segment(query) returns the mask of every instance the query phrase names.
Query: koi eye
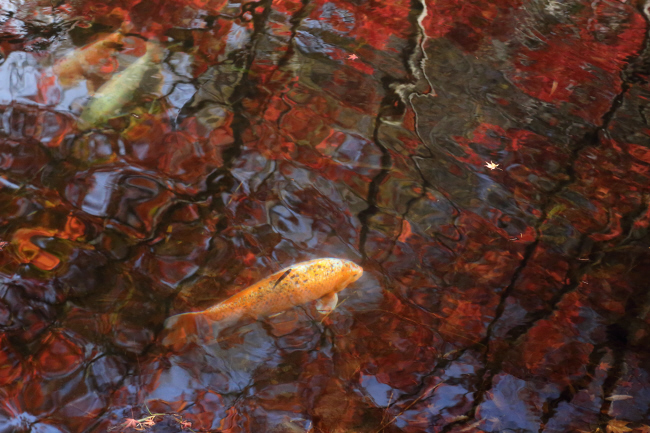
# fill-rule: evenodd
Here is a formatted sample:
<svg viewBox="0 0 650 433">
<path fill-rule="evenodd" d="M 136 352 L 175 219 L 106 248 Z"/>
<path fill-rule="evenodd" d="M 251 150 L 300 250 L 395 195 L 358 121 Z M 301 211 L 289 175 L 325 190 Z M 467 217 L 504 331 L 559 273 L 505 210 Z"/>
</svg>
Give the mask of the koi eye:
<svg viewBox="0 0 650 433">
<path fill-rule="evenodd" d="M 359 279 L 363 274 L 363 269 L 359 266 L 353 263 L 349 263 L 347 267 L 349 272 L 351 276 L 351 281 L 355 281 Z"/>
</svg>

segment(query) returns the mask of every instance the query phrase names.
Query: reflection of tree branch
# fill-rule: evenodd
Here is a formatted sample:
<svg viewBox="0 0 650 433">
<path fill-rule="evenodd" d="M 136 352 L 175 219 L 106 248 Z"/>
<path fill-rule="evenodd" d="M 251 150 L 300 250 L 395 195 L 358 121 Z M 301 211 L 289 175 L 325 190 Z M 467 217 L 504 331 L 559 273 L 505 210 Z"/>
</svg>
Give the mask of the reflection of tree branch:
<svg viewBox="0 0 650 433">
<path fill-rule="evenodd" d="M 382 108 L 390 107 L 390 103 L 395 97 L 386 80 L 384 83 L 384 88 L 386 92 L 376 116 L 373 134 L 373 142 L 382 154 L 381 159 L 381 170 L 373 178 L 370 183 L 366 200 L 368 207 L 358 214 L 358 218 L 361 224 L 359 239 L 359 251 L 364 262 L 368 259 L 365 247 L 367 236 L 370 230 L 370 219 L 378 213 L 377 199 L 381 185 L 388 175 L 393 164 L 391 156 L 388 148 L 384 146 L 379 138 L 379 130 L 382 124 L 382 116 L 383 112 Z"/>
<path fill-rule="evenodd" d="M 445 197 L 449 203 L 456 211 L 456 220 L 461 213 L 459 208 L 451 199 L 447 193 L 438 188 L 434 188 L 432 184 L 427 180 L 413 155 L 410 155 L 409 159 L 411 160 L 419 175 L 420 175 L 422 192 L 416 197 L 411 198 L 406 205 L 406 209 L 400 218 L 400 227 L 399 231 L 392 241 L 391 247 L 387 249 L 385 257 L 377 261 L 382 267 L 384 262 L 389 259 L 399 239 L 403 232 L 404 226 L 403 222 L 406 220 L 412 206 L 419 200 L 427 196 L 427 190 L 432 189 L 438 192 Z M 455 221 L 453 226 L 457 227 Z"/>
<path fill-rule="evenodd" d="M 388 422 L 382 425 L 380 429 L 375 433 L 379 433 L 381 432 L 398 418 L 401 416 L 413 406 L 425 398 L 428 398 L 430 394 L 442 384 L 442 381 L 434 386 L 425 393 L 417 397 L 414 401 L 409 404 Z M 392 398 L 392 393 L 391 396 Z M 383 419 L 382 422 L 383 424 Z"/>
<path fill-rule="evenodd" d="M 625 227 L 628 227 L 627 230 L 626 236 L 611 249 L 616 250 L 624 247 L 628 245 L 632 239 L 635 223 L 641 220 L 645 215 L 650 213 L 650 194 L 643 194 L 641 202 L 637 209 L 637 212 L 631 213 L 621 219 L 621 233 L 625 234 Z M 607 251 L 605 248 L 603 251 Z"/>
<path fill-rule="evenodd" d="M 558 183 L 552 190 L 548 192 L 542 206 L 542 213 L 535 223 L 536 239 L 526 247 L 523 259 L 514 271 L 511 281 L 502 294 L 493 319 L 488 326 L 484 343 L 487 349 L 483 353 L 483 362 L 484 368 L 478 374 L 479 382 L 472 406 L 466 413 L 467 419 L 448 424 L 443 428 L 442 433 L 449 432 L 455 425 L 466 424 L 474 420 L 478 408 L 485 398 L 485 393 L 491 389 L 494 376 L 500 371 L 509 349 L 513 347 L 521 337 L 527 334 L 539 321 L 547 318 L 556 311 L 557 306 L 566 295 L 572 292 L 580 285 L 581 277 L 596 265 L 600 265 L 604 254 L 603 249 L 605 241 L 600 243 L 600 248 L 592 248 L 592 256 L 598 257 L 594 263 L 578 263 L 569 274 L 567 283 L 555 294 L 544 309 L 529 315 L 529 319 L 522 325 L 509 330 L 506 337 L 507 348 L 501 348 L 490 362 L 489 346 L 492 336 L 492 331 L 501 317 L 505 308 L 505 303 L 512 293 L 519 277 L 541 242 L 541 227 L 550 220 L 552 208 L 557 204 L 557 197 L 569 187 L 577 182 L 575 165 L 583 150 L 589 147 L 597 147 L 600 143 L 600 135 L 606 133 L 609 125 L 617 111 L 622 105 L 624 98 L 631 86 L 627 72 L 621 71 L 623 82 L 621 86 L 621 92 L 612 99 L 609 109 L 602 117 L 601 124 L 585 134 L 572 147 L 565 167 L 566 179 Z M 634 220 L 627 215 L 625 223 L 626 228 L 622 233 L 629 231 Z M 580 246 L 584 245 L 589 238 L 590 233 L 581 235 Z M 647 44 L 647 34 L 644 43 L 644 52 Z M 641 210 L 634 213 L 640 215 Z M 579 257 L 574 260 L 579 262 Z"/>
<path fill-rule="evenodd" d="M 547 319 L 556 311 L 557 307 L 565 296 L 574 291 L 579 287 L 583 276 L 594 268 L 602 265 L 605 254 L 599 246 L 608 242 L 603 241 L 593 247 L 591 255 L 594 259 L 593 262 L 582 262 L 577 259 L 578 263 L 573 270 L 569 270 L 567 281 L 548 302 L 545 308 L 529 315 L 527 321 L 522 325 L 509 330 L 505 339 L 508 344 L 508 348 L 511 348 L 539 322 Z M 464 424 L 474 419 L 478 407 L 484 400 L 484 395 L 491 387 L 494 376 L 501 371 L 502 364 L 508 354 L 508 349 L 501 348 L 499 353 L 495 354 L 493 361 L 489 362 L 489 342 L 492 334 L 488 332 L 484 341 L 487 349 L 484 353 L 484 368 L 477 375 L 481 378 L 472 407 L 466 414 L 468 419 L 448 424 L 442 431 L 447 432 L 453 425 Z M 554 409 L 562 402 L 571 400 L 578 390 L 586 388 L 593 378 L 585 376 L 572 382 L 571 386 L 565 389 L 558 398 L 547 402 L 550 409 Z M 609 393 L 613 392 L 615 384 L 622 371 L 623 360 L 622 355 L 616 361 L 607 379 L 612 383 L 606 388 Z M 602 355 L 595 347 L 590 356 L 590 363 L 587 369 L 592 368 Z M 621 347 L 615 348 L 610 346 L 617 344 L 617 340 L 610 337 L 606 346 L 611 348 L 613 352 L 625 352 Z M 542 425 L 548 423 L 556 413 L 550 410 L 542 419 Z M 582 234 L 579 250 L 583 244 L 587 242 L 590 234 Z M 626 226 L 632 226 L 634 219 L 626 215 Z M 488 327 L 488 331 L 499 318 L 501 314 L 498 314 Z M 539 241 L 539 238 L 529 246 L 535 247 Z M 629 227 L 625 227 L 622 233 L 626 232 Z M 640 210 L 636 210 L 633 214 L 639 214 Z M 511 285 L 517 280 L 514 276 Z"/>
<path fill-rule="evenodd" d="M 581 391 L 587 389 L 594 379 L 596 368 L 605 354 L 605 344 L 599 344 L 594 346 L 589 356 L 589 361 L 585 368 L 586 372 L 583 376 L 572 381 L 564 387 L 559 396 L 555 398 L 546 400 L 545 405 L 547 408 L 542 414 L 540 418 L 540 432 L 543 431 L 548 422 L 554 417 L 560 404 L 564 402 L 568 403 Z"/>
<path fill-rule="evenodd" d="M 306 17 L 308 17 L 310 10 L 310 0 L 301 0 L 302 6 L 293 14 L 289 20 L 291 24 L 290 35 L 287 45 L 287 49 L 278 62 L 275 68 L 268 73 L 271 82 L 276 72 L 280 71 L 283 67 L 287 65 L 295 53 L 294 42 L 301 24 Z M 266 98 L 260 109 L 261 118 L 264 118 L 264 115 L 272 99 L 273 94 L 270 91 L 270 96 Z M 284 115 L 291 110 L 291 104 L 287 104 L 289 107 L 281 113 L 277 120 L 278 126 L 280 126 L 281 120 Z M 286 92 L 280 93 L 280 98 L 284 101 L 284 97 L 288 91 Z"/>
</svg>

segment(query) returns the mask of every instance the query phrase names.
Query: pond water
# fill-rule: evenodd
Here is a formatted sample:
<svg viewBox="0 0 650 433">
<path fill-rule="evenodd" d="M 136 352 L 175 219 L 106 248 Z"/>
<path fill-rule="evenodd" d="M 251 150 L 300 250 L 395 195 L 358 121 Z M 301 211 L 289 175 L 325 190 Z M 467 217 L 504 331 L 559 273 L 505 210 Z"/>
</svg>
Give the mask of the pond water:
<svg viewBox="0 0 650 433">
<path fill-rule="evenodd" d="M 0 0 L 0 331 L 0 432 L 58 433 L 156 431 L 367 433 L 428 432 L 650 432 L 650 149 L 648 7 L 643 1 L 525 0 L 173 0 L 58 1 Z M 226 327 L 216 340 L 190 342 L 180 351 L 161 345 L 164 321 L 172 315 L 206 309 L 283 268 L 307 260 L 327 257 L 349 259 L 363 267 L 365 275 L 340 293 L 338 308 L 322 316 L 308 303 L 279 314 Z"/>
</svg>

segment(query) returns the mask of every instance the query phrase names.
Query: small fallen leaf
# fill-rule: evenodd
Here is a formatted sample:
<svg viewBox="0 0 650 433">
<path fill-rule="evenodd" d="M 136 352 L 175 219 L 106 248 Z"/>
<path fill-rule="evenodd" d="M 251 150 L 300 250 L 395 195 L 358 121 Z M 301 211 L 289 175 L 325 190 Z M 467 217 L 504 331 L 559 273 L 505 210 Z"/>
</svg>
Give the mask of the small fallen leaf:
<svg viewBox="0 0 650 433">
<path fill-rule="evenodd" d="M 484 166 L 491 170 L 494 170 L 498 168 L 499 164 L 497 164 L 491 161 L 487 162 Z"/>
<path fill-rule="evenodd" d="M 350 54 L 349 56 L 348 54 L 348 59 L 353 60 L 359 59 L 357 58 L 359 57 L 355 54 Z"/>
<path fill-rule="evenodd" d="M 616 420 L 615 419 L 610 421 L 609 422 L 606 428 L 607 433 L 623 433 L 632 431 L 632 429 L 627 427 L 628 421 Z"/>
<path fill-rule="evenodd" d="M 138 429 L 140 426 L 137 420 L 132 418 L 127 418 L 123 424 L 122 423 L 123 427 L 127 428 L 131 428 Z"/>
<path fill-rule="evenodd" d="M 612 366 L 608 363 L 606 362 L 602 362 L 598 365 L 597 369 L 600 370 L 606 371 L 610 369 L 611 367 Z"/>
</svg>

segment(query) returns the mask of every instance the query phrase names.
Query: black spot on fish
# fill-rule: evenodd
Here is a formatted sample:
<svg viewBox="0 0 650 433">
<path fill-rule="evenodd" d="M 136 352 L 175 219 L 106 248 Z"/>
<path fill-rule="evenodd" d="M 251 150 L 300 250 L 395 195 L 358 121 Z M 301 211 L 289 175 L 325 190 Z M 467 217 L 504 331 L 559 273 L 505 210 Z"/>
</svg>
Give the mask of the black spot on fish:
<svg viewBox="0 0 650 433">
<path fill-rule="evenodd" d="M 288 270 L 278 278 L 275 283 L 272 289 L 273 289 L 284 279 L 290 274 L 292 270 L 290 269 Z"/>
</svg>

